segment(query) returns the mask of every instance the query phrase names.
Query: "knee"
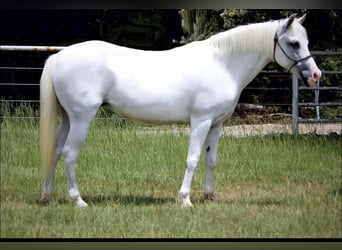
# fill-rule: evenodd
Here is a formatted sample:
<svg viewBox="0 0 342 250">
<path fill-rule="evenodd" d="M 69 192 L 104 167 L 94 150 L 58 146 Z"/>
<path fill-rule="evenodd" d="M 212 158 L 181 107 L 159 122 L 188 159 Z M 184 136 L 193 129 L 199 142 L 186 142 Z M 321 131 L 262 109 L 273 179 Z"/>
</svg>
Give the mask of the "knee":
<svg viewBox="0 0 342 250">
<path fill-rule="evenodd" d="M 199 160 L 196 156 L 196 159 L 195 157 L 191 157 L 187 159 L 187 170 L 195 170 L 197 166 Z"/>
<path fill-rule="evenodd" d="M 77 157 L 77 153 L 73 152 L 74 151 L 69 148 L 71 147 L 65 146 L 63 149 L 62 154 L 63 152 L 65 163 L 68 164 L 72 164 L 76 162 Z"/>
</svg>

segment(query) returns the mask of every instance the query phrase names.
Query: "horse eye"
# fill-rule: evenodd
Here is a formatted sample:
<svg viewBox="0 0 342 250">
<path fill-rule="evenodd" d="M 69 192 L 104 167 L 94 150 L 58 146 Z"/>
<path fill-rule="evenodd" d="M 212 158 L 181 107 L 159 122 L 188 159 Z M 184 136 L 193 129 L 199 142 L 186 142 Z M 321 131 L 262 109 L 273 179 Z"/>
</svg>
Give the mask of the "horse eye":
<svg viewBox="0 0 342 250">
<path fill-rule="evenodd" d="M 300 47 L 300 45 L 298 41 L 292 41 L 294 42 L 289 42 L 289 45 L 294 49 L 299 49 Z"/>
</svg>

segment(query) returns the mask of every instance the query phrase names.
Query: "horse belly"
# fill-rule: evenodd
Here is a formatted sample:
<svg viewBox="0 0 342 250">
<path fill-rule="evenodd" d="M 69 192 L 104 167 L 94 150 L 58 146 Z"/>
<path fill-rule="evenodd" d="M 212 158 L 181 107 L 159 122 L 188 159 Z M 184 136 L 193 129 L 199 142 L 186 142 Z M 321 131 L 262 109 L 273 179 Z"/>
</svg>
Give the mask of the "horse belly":
<svg viewBox="0 0 342 250">
<path fill-rule="evenodd" d="M 188 99 L 181 94 L 177 95 L 166 95 L 160 91 L 141 91 L 138 89 L 133 87 L 129 91 L 126 84 L 124 91 L 119 88 L 113 88 L 112 93 L 107 101 L 111 108 L 111 110 L 120 115 L 129 118 L 149 122 L 154 122 L 163 123 L 174 122 L 185 123 L 189 121 L 189 110 L 188 108 L 189 104 Z"/>
<path fill-rule="evenodd" d="M 112 96 L 111 100 L 107 101 L 112 111 L 122 116 L 129 118 L 143 121 L 148 122 L 156 122 L 160 123 L 177 122 L 184 123 L 189 121 L 189 112 L 185 104 L 181 103 L 176 100 L 173 102 L 169 102 L 161 100 L 143 100 L 140 98 L 132 98 L 128 96 L 118 93 Z"/>
</svg>

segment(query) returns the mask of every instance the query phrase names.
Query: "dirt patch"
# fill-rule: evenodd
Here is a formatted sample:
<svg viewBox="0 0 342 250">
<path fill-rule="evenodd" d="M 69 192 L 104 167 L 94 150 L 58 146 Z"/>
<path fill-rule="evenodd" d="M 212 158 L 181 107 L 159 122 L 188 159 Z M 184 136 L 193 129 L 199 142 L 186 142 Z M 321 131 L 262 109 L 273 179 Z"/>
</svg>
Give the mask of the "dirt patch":
<svg viewBox="0 0 342 250">
<path fill-rule="evenodd" d="M 282 124 L 272 123 L 267 124 L 248 124 L 238 125 L 224 126 L 221 133 L 222 136 L 242 137 L 251 136 L 269 135 L 286 134 L 292 134 L 292 129 L 291 124 L 287 123 Z M 298 129 L 298 134 L 309 134 L 324 135 L 333 134 L 342 135 L 342 123 L 330 123 L 328 124 L 299 124 Z M 190 131 L 189 127 L 165 127 L 161 129 L 156 127 L 148 127 L 150 128 L 140 129 L 136 132 L 137 134 L 150 135 L 170 134 L 177 135 L 189 135 Z"/>
<path fill-rule="evenodd" d="M 292 134 L 292 129 L 291 124 L 256 124 L 258 125 L 250 124 L 242 125 L 228 126 L 223 128 L 222 135 L 225 136 L 241 137 L 248 136 L 266 135 L 277 134 Z M 298 129 L 298 134 L 310 134 L 325 135 L 333 133 L 340 135 L 342 134 L 342 123 L 332 123 L 330 124 L 299 124 Z"/>
</svg>

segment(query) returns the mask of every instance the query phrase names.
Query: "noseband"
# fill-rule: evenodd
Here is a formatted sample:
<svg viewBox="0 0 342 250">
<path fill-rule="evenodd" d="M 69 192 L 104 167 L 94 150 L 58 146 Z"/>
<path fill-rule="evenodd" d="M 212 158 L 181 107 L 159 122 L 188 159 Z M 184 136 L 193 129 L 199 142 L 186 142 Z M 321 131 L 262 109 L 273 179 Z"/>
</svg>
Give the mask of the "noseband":
<svg viewBox="0 0 342 250">
<path fill-rule="evenodd" d="M 281 50 L 285 56 L 293 62 L 292 66 L 288 69 L 288 73 L 290 73 L 291 69 L 299 63 L 308 59 L 314 56 L 311 53 L 307 56 L 303 58 L 296 60 L 289 56 L 286 52 L 281 46 L 278 40 L 278 36 L 276 32 L 275 34 L 274 39 L 274 48 L 273 55 L 275 63 L 276 61 L 275 56 L 276 48 L 277 44 L 278 46 Z"/>
</svg>

